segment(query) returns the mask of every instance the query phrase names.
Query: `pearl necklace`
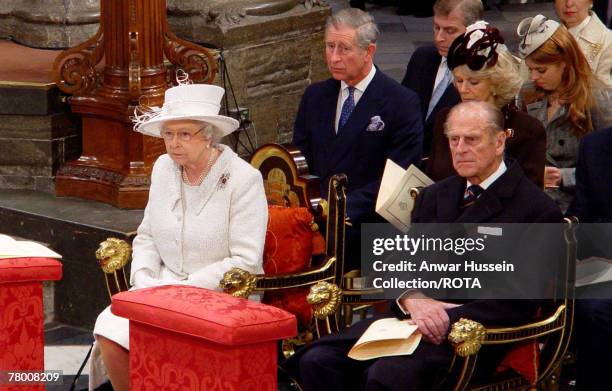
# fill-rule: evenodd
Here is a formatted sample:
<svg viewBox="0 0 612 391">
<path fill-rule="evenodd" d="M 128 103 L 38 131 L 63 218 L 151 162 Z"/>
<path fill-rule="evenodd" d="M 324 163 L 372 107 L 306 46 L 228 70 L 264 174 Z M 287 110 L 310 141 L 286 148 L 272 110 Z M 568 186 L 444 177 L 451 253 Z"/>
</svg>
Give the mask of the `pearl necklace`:
<svg viewBox="0 0 612 391">
<path fill-rule="evenodd" d="M 215 148 L 212 148 L 210 154 L 208 161 L 204 169 L 200 175 L 196 180 L 192 182 L 189 178 L 184 167 L 182 167 L 182 178 L 183 182 L 189 185 L 194 186 L 199 186 L 203 181 L 205 177 L 210 171 L 215 160 L 216 150 Z"/>
</svg>

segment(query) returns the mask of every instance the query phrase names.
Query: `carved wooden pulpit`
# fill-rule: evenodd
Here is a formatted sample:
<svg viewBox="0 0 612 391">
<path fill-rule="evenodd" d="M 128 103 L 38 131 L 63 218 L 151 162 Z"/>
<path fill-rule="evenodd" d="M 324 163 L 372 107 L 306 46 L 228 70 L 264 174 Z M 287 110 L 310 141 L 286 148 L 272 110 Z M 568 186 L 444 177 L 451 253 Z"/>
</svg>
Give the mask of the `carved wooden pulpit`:
<svg viewBox="0 0 612 391">
<path fill-rule="evenodd" d="M 217 72 L 216 58 L 209 50 L 179 38 L 168 30 L 165 0 L 100 0 L 100 26 L 98 32 L 86 42 L 63 52 L 56 58 L 53 69 L 56 83 L 61 90 L 72 95 L 70 102 L 72 111 L 82 117 L 83 147 L 81 158 L 66 163 L 59 168 L 56 177 L 56 195 L 61 196 L 74 196 L 109 203 L 120 208 L 145 208 L 148 196 L 150 171 L 157 157 L 165 151 L 163 141 L 134 132 L 131 120 L 135 106 L 141 103 L 151 106 L 162 106 L 164 92 L 172 83 L 177 69 L 185 70 L 193 82 L 212 82 Z M 163 62 L 166 58 L 172 66 Z"/>
</svg>

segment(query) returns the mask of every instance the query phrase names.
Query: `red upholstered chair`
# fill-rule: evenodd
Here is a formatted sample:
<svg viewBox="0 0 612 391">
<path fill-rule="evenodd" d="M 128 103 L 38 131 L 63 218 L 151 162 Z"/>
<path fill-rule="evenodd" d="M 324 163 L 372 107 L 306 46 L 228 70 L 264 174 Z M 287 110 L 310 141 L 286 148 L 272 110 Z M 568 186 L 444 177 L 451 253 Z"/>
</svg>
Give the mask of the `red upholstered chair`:
<svg viewBox="0 0 612 391">
<path fill-rule="evenodd" d="M 0 371 L 15 370 L 44 370 L 44 323 L 42 293 L 42 281 L 59 280 L 62 276 L 62 264 L 57 260 L 45 258 L 13 258 L 9 259 L 0 259 Z M 4 386 L 0 385 L 0 389 L 31 390 L 44 390 L 44 385 L 18 386 Z"/>
<path fill-rule="evenodd" d="M 269 208 L 269 216 L 264 253 L 264 275 L 252 275 L 240 269 L 234 269 L 227 273 L 221 284 L 226 292 L 239 297 L 246 297 L 253 292 L 263 292 L 263 302 L 282 308 L 296 315 L 299 320 L 300 338 L 285 342 L 283 347 L 286 357 L 293 353 L 293 345 L 299 345 L 319 336 L 335 332 L 339 329 L 336 314 L 341 302 L 340 288 L 344 271 L 345 187 L 347 178 L 343 175 L 336 175 L 330 180 L 327 200 L 321 199 L 319 178 L 309 174 L 306 159 L 298 149 L 289 144 L 267 144 L 257 149 L 251 158 L 251 165 L 261 172 Z"/>
<path fill-rule="evenodd" d="M 188 286 L 176 285 L 142 289 L 113 295 L 111 309 L 114 314 L 130 319 L 130 391 L 171 389 L 190 390 L 259 390 L 264 391 L 277 389 L 277 340 L 293 336 L 298 332 L 294 315 L 280 309 L 253 301 L 209 290 Z"/>
</svg>

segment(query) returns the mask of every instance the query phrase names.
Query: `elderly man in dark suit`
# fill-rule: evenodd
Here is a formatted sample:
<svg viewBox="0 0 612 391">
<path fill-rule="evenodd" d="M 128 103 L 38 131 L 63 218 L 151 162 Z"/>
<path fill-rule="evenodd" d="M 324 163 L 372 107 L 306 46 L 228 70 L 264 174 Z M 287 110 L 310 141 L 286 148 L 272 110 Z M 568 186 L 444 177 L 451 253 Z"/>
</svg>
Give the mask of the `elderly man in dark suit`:
<svg viewBox="0 0 612 391">
<path fill-rule="evenodd" d="M 342 10 L 328 18 L 325 37 L 327 65 L 333 78 L 312 85 L 305 90 L 295 122 L 293 142 L 305 155 L 311 173 L 321 178 L 321 193 L 326 196 L 329 178 L 336 173 L 344 173 L 348 176 L 347 216 L 352 226 L 347 231 L 346 261 L 353 266 L 360 267 L 359 254 L 360 223 L 376 221 L 375 203 L 386 159 L 391 159 L 406 169 L 410 163 L 419 163 L 422 153 L 422 129 L 418 100 L 414 92 L 404 88 L 373 65 L 378 30 L 371 15 L 355 8 Z"/>
<path fill-rule="evenodd" d="M 446 63 L 446 56 L 453 41 L 459 36 L 465 33 L 466 27 L 482 18 L 484 12 L 482 2 L 478 0 L 437 0 L 433 7 L 434 15 L 433 19 L 434 45 L 421 47 L 416 50 L 408 63 L 405 75 L 401 84 L 413 90 L 418 94 L 421 105 L 421 112 L 424 125 L 424 155 L 429 157 L 433 135 L 433 129 L 436 113 L 441 109 L 448 106 L 452 106 L 460 102 L 460 97 L 452 82 L 452 74 Z"/>
<path fill-rule="evenodd" d="M 574 201 L 566 214 L 577 216 L 581 223 L 604 223 L 591 230 L 587 239 L 596 241 L 603 253 L 593 255 L 612 258 L 608 242 L 610 238 L 610 226 L 612 222 L 612 127 L 585 135 L 581 142 L 576 170 L 576 192 Z M 576 340 L 578 352 L 576 389 L 580 391 L 612 389 L 612 380 L 608 372 L 612 365 L 612 282 L 606 282 L 589 286 L 578 291 L 579 296 L 590 298 L 576 301 Z"/>
<path fill-rule="evenodd" d="M 508 326 L 522 323 L 535 315 L 536 303 L 530 300 L 477 299 L 454 303 L 429 298 L 419 291 L 408 291 L 395 302 L 396 309 L 408 314 L 417 325 L 424 339 L 412 355 L 387 357 L 366 361 L 357 361 L 347 357 L 347 352 L 371 323 L 371 319 L 355 324 L 344 333 L 321 339 L 297 354 L 286 364 L 286 368 L 301 379 L 305 391 L 332 390 L 434 390 L 438 379 L 446 373 L 452 356 L 452 348 L 446 340 L 450 325 L 462 317 L 468 318 L 485 324 Z M 503 114 L 490 103 L 473 101 L 457 104 L 448 116 L 447 132 L 455 169 L 459 175 L 450 177 L 424 189 L 417 198 L 413 214 L 414 223 L 504 223 L 509 222 L 532 223 L 561 223 L 562 215 L 556 204 L 526 177 L 517 163 L 502 160 L 506 135 L 502 128 Z M 493 350 L 490 356 L 480 358 L 492 371 L 506 351 Z"/>
</svg>

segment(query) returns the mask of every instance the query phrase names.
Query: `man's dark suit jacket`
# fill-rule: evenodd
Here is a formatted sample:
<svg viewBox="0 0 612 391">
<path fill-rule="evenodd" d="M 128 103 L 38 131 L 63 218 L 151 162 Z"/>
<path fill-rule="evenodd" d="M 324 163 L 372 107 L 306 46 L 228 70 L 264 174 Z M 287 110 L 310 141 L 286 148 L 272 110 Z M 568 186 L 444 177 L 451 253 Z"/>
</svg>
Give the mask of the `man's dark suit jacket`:
<svg viewBox="0 0 612 391">
<path fill-rule="evenodd" d="M 578 216 L 581 222 L 612 222 L 612 127 L 587 134 L 581 141 L 576 169 L 576 179 L 575 198 L 567 214 Z"/>
<path fill-rule="evenodd" d="M 576 179 L 575 198 L 567 213 L 569 215 L 577 216 L 581 222 L 594 223 L 608 223 L 590 226 L 587 232 L 578 232 L 578 240 L 586 243 L 579 247 L 579 257 L 601 256 L 607 258 L 612 258 L 609 242 L 612 219 L 612 127 L 587 134 L 581 141 L 576 169 Z M 577 390 L 612 389 L 612 380 L 607 372 L 612 363 L 612 300 L 605 299 L 601 300 L 576 300 L 576 341 L 578 350 L 582 358 L 577 365 Z M 607 282 L 581 288 L 577 293 L 586 297 L 609 298 L 612 291 L 612 282 Z"/>
<path fill-rule="evenodd" d="M 374 77 L 366 89 L 344 127 L 336 133 L 335 128 L 336 108 L 341 85 L 339 81 L 331 79 L 309 86 L 304 93 L 295 122 L 293 143 L 306 156 L 310 173 L 321 177 L 321 195 L 327 196 L 329 178 L 336 173 L 344 173 L 348 176 L 347 214 L 354 224 L 375 220 L 375 204 L 386 160 L 390 159 L 406 169 L 411 163 L 419 164 L 422 153 L 422 127 L 417 97 L 414 92 L 404 88 L 377 69 Z M 381 130 L 368 130 L 370 124 L 378 121 L 385 123 Z"/>
<path fill-rule="evenodd" d="M 415 201 L 412 218 L 412 223 L 562 223 L 562 214 L 553 200 L 527 178 L 516 161 L 510 161 L 507 171 L 482 193 L 473 206 L 463 211 L 459 208 L 466 186 L 465 178 L 454 175 L 423 189 Z M 475 300 L 447 311 L 452 324 L 462 316 L 489 325 L 509 325 L 524 322 L 529 312 L 534 313 L 536 303 L 508 300 Z"/>
<path fill-rule="evenodd" d="M 513 136 L 506 139 L 506 156 L 518 161 L 526 176 L 536 184 L 539 188 L 543 188 L 544 173 L 546 160 L 546 132 L 540 121 L 524 112 L 511 110 L 504 112 L 504 129 L 513 129 Z M 445 107 L 438 112 L 433 131 L 433 140 L 430 158 L 427 162 L 426 173 L 432 180 L 437 181 L 455 175 L 448 139 L 444 133 L 444 124 L 452 107 Z"/>
<path fill-rule="evenodd" d="M 440 99 L 429 117 L 425 118 L 433 92 L 433 88 L 440 63 L 442 59 L 437 50 L 434 46 L 425 46 L 417 49 L 413 54 L 407 66 L 405 75 L 401 84 L 416 92 L 420 100 L 422 118 L 424 122 L 424 133 L 423 150 L 425 156 L 429 156 L 433 138 L 433 130 L 436 113 L 441 109 L 448 106 L 453 106 L 461 101 L 460 95 L 452 84 L 449 85 Z"/>
</svg>

